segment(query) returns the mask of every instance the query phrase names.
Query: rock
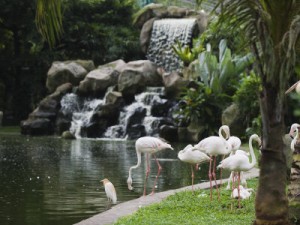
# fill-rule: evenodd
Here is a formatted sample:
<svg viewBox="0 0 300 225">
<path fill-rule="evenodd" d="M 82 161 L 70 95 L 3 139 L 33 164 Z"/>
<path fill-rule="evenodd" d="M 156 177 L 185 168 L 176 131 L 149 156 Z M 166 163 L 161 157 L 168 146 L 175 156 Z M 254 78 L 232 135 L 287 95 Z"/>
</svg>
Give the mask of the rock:
<svg viewBox="0 0 300 225">
<path fill-rule="evenodd" d="M 244 120 L 241 116 L 241 114 L 237 104 L 233 103 L 223 111 L 222 116 L 222 124 L 225 124 L 229 126 L 230 128 L 230 134 L 233 135 L 240 136 L 243 134 L 244 134 L 246 128 L 243 122 Z"/>
<path fill-rule="evenodd" d="M 46 84 L 47 88 L 50 92 L 51 93 L 59 86 L 65 83 L 70 83 L 74 85 L 78 85 L 81 80 L 83 80 L 87 73 L 88 73 L 86 69 L 77 63 L 71 61 L 63 62 L 59 62 L 57 61 L 52 63 L 52 65 L 47 74 L 47 79 Z"/>
<path fill-rule="evenodd" d="M 178 131 L 177 127 L 169 125 L 162 125 L 160 128 L 159 132 L 159 136 L 162 138 L 163 138 L 168 141 L 172 142 L 173 141 L 178 141 Z"/>
<path fill-rule="evenodd" d="M 99 96 L 103 96 L 106 91 L 108 87 L 113 86 L 117 84 L 118 79 L 121 69 L 126 63 L 122 60 L 118 60 L 98 67 L 97 69 L 93 70 L 87 74 L 84 80 L 80 82 L 78 89 L 79 93 L 83 95 Z"/>
<path fill-rule="evenodd" d="M 54 129 L 53 124 L 48 118 L 33 118 L 35 119 L 30 119 L 23 121 L 21 121 L 21 134 L 28 135 L 32 135 L 36 136 L 41 135 L 50 135 L 54 133 Z"/>
<path fill-rule="evenodd" d="M 56 122 L 55 122 L 58 112 L 60 108 L 60 103 L 61 99 L 66 93 L 71 92 L 72 88 L 72 84 L 67 83 L 57 87 L 55 92 L 48 96 L 47 96 L 40 102 L 38 107 L 31 113 L 29 115 L 27 120 L 21 121 L 21 133 L 28 135 L 49 135 L 54 133 L 55 129 Z"/>
<path fill-rule="evenodd" d="M 76 137 L 69 131 L 64 131 L 62 134 L 62 138 L 67 139 L 76 139 Z"/>
<path fill-rule="evenodd" d="M 147 54 L 147 52 L 150 42 L 152 29 L 154 21 L 158 19 L 156 18 L 151 18 L 153 19 L 149 19 L 147 22 L 146 21 L 142 27 L 140 34 L 140 43 L 141 49 L 144 54 Z"/>
<path fill-rule="evenodd" d="M 140 28 L 150 19 L 155 17 L 156 18 L 161 18 L 166 17 L 168 13 L 167 11 L 167 7 L 161 4 L 147 4 L 143 9 L 139 11 L 135 17 L 134 24 L 136 26 L 139 28 Z"/>
<path fill-rule="evenodd" d="M 138 93 L 142 92 L 146 86 L 162 86 L 162 80 L 161 76 L 157 73 L 157 69 L 154 63 L 153 63 L 148 60 L 139 60 L 137 61 L 133 61 L 126 64 L 122 69 L 122 71 L 119 77 L 118 84 L 118 89 L 122 94 L 124 96 L 133 96 Z"/>
<path fill-rule="evenodd" d="M 169 73 L 165 72 L 162 74 L 163 82 L 166 89 L 166 95 L 169 97 L 175 97 L 179 95 L 182 88 L 187 87 L 189 83 L 189 81 L 188 80 L 184 80 L 178 73 L 174 71 Z"/>
</svg>

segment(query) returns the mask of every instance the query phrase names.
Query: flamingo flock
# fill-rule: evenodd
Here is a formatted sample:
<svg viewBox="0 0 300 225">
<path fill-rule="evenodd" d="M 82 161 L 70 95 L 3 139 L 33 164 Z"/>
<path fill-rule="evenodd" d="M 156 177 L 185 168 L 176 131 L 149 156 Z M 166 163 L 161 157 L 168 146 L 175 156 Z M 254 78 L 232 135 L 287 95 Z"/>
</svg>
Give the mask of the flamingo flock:
<svg viewBox="0 0 300 225">
<path fill-rule="evenodd" d="M 249 138 L 250 160 L 248 152 L 240 149 L 241 145 L 241 139 L 235 136 L 230 136 L 230 128 L 226 125 L 224 125 L 219 128 L 218 136 L 210 136 L 201 140 L 195 145 L 188 144 L 184 149 L 179 151 L 177 156 L 180 161 L 190 164 L 191 168 L 192 190 L 194 193 L 194 179 L 195 167 L 197 171 L 199 165 L 206 162 L 209 163 L 209 167 L 208 176 L 210 184 L 210 199 L 213 200 L 213 181 L 217 191 L 218 199 L 220 199 L 219 183 L 217 183 L 216 170 L 220 169 L 221 182 L 222 180 L 221 170 L 224 169 L 231 172 L 226 189 L 230 189 L 230 185 L 232 181 L 232 196 L 239 199 L 239 208 L 240 206 L 240 199 L 246 198 L 242 195 L 248 190 L 246 181 L 243 177 L 243 172 L 249 171 L 251 169 L 256 165 L 256 159 L 253 151 L 252 142 L 255 140 L 260 147 L 261 141 L 258 135 L 254 134 Z M 143 196 L 146 196 L 146 186 L 150 171 L 150 156 L 154 157 L 158 168 L 151 194 L 152 196 L 155 192 L 156 184 L 162 168 L 154 153 L 156 153 L 162 150 L 174 150 L 172 146 L 165 141 L 155 137 L 145 136 L 147 137 L 142 137 L 136 140 L 135 147 L 137 158 L 137 164 L 130 167 L 128 173 L 127 184 L 129 190 L 133 190 L 133 185 L 132 174 L 133 170 L 138 168 L 141 164 L 141 153 L 146 154 L 146 171 Z M 217 157 L 220 156 L 223 158 L 217 167 Z M 249 195 L 252 193 L 248 191 Z"/>
</svg>

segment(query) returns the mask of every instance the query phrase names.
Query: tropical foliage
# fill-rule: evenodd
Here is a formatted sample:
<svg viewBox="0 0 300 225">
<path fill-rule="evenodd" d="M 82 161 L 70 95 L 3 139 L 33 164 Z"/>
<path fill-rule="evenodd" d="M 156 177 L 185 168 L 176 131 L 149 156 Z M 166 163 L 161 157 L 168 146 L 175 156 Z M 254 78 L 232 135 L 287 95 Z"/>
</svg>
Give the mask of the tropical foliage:
<svg viewBox="0 0 300 225">
<path fill-rule="evenodd" d="M 114 0 L 96 1 L 98 0 L 82 0 L 78 1 L 72 0 L 62 1 L 63 5 L 57 5 L 60 1 L 30 1 L 4 0 L 0 2 L 0 65 L 1 69 L 0 86 L 1 87 L 0 96 L 5 102 L 0 102 L 0 110 L 5 111 L 5 125 L 12 124 L 19 124 L 20 120 L 27 118 L 28 114 L 36 107 L 38 102 L 46 95 L 45 82 L 47 71 L 50 67 L 53 61 L 61 60 L 82 59 L 92 59 L 96 65 L 122 58 L 126 61 L 142 58 L 139 47 L 138 30 L 132 26 L 131 18 L 136 9 L 135 1 L 128 0 L 124 1 Z M 55 31 L 62 24 L 63 30 Z M 59 18 L 58 22 L 54 22 L 55 18 Z M 43 33 L 43 39 L 41 36 L 39 32 Z M 57 16 L 62 12 L 62 17 Z M 52 46 L 51 51 L 48 45 Z M 58 10 L 61 6 L 62 10 Z M 55 8 L 55 12 L 51 11 Z"/>
<path fill-rule="evenodd" d="M 224 39 L 219 42 L 219 52 L 218 57 L 212 53 L 210 44 L 207 44 L 206 51 L 199 54 L 198 72 L 200 79 L 205 85 L 210 87 L 214 93 L 226 93 L 234 83 L 230 81 L 238 80 L 238 75 L 241 73 L 249 66 L 253 63 L 253 58 L 251 54 L 247 54 L 246 56 L 242 57 L 239 56 L 233 57 L 229 48 L 227 48 L 227 43 Z"/>
<path fill-rule="evenodd" d="M 261 171 L 258 191 L 256 199 L 256 219 L 254 224 L 289 224 L 288 217 L 288 203 L 286 193 L 287 178 L 286 175 L 287 165 L 284 153 L 282 136 L 284 133 L 284 107 L 286 102 L 284 94 L 290 77 L 294 75 L 296 64 L 296 56 L 299 51 L 299 44 L 300 20 L 300 2 L 292 0 L 283 1 L 255 0 L 239 0 L 225 1 L 221 0 L 222 6 L 222 12 L 220 18 L 220 25 L 225 21 L 230 24 L 229 31 L 234 31 L 236 27 L 240 27 L 250 48 L 256 59 L 256 63 L 254 69 L 256 74 L 260 76 L 262 87 L 259 97 L 261 109 L 263 130 L 263 145 L 260 165 Z"/>
</svg>

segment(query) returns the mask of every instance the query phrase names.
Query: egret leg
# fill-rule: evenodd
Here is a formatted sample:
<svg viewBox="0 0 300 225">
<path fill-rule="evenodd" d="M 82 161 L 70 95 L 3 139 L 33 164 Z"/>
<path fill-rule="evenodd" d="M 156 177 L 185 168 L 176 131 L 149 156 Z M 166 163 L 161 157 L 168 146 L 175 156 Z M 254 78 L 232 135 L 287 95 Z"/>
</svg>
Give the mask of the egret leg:
<svg viewBox="0 0 300 225">
<path fill-rule="evenodd" d="M 149 154 L 146 154 L 146 165 L 147 163 L 146 175 L 144 185 L 144 192 L 143 194 L 145 197 L 146 193 L 146 187 L 148 178 L 150 171 L 150 165 L 149 158 Z"/>
<path fill-rule="evenodd" d="M 214 161 L 213 170 L 212 174 L 215 182 L 216 188 L 218 195 L 218 200 L 220 200 L 220 195 L 218 185 L 216 179 L 215 169 L 216 167 L 216 156 L 214 156 Z"/>
<path fill-rule="evenodd" d="M 158 167 L 158 172 L 156 176 L 156 179 L 155 179 L 152 191 L 150 195 L 153 195 L 155 190 L 155 188 L 157 181 L 158 178 L 162 169 L 162 168 L 157 159 L 155 155 L 153 154 L 154 157 Z"/>
<path fill-rule="evenodd" d="M 210 160 L 209 168 L 208 177 L 209 175 L 210 185 L 210 200 L 212 200 L 212 173 L 211 172 L 212 160 Z"/>
</svg>

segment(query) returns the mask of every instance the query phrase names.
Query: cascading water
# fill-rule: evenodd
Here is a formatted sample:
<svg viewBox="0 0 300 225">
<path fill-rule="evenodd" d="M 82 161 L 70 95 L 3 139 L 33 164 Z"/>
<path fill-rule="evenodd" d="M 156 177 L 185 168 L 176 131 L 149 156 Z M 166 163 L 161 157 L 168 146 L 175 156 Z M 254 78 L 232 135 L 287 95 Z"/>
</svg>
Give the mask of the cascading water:
<svg viewBox="0 0 300 225">
<path fill-rule="evenodd" d="M 164 87 L 148 87 L 146 91 L 142 93 L 135 96 L 135 102 L 134 102 L 126 107 L 124 109 L 120 114 L 119 120 L 119 124 L 109 127 L 105 133 L 103 137 L 112 138 L 127 138 L 127 131 L 131 118 L 130 118 L 136 111 L 140 111 L 145 110 L 145 117 L 141 120 L 141 125 L 143 125 L 145 129 L 146 135 L 158 136 L 158 131 L 160 123 L 163 117 L 155 117 L 151 115 L 151 109 L 154 103 L 164 103 L 168 100 L 160 98 L 164 93 Z"/>
<path fill-rule="evenodd" d="M 188 19 L 165 19 L 157 20 L 154 22 L 149 46 L 147 54 L 147 58 L 151 61 L 162 67 L 169 72 L 174 71 L 180 69 L 181 65 L 181 61 L 177 55 L 173 52 L 172 45 L 174 45 L 176 40 L 180 41 L 183 46 L 187 46 L 191 43 L 194 27 L 196 24 L 195 18 L 190 18 Z"/>
<path fill-rule="evenodd" d="M 77 139 L 82 137 L 81 136 L 81 131 L 82 127 L 85 127 L 89 125 L 91 117 L 92 117 L 95 111 L 95 110 L 98 106 L 103 104 L 103 100 L 101 99 L 84 99 L 73 93 L 69 93 L 71 94 L 67 94 L 62 98 L 61 103 L 61 112 L 65 115 L 72 115 L 72 120 L 71 124 L 70 131 Z"/>
</svg>

